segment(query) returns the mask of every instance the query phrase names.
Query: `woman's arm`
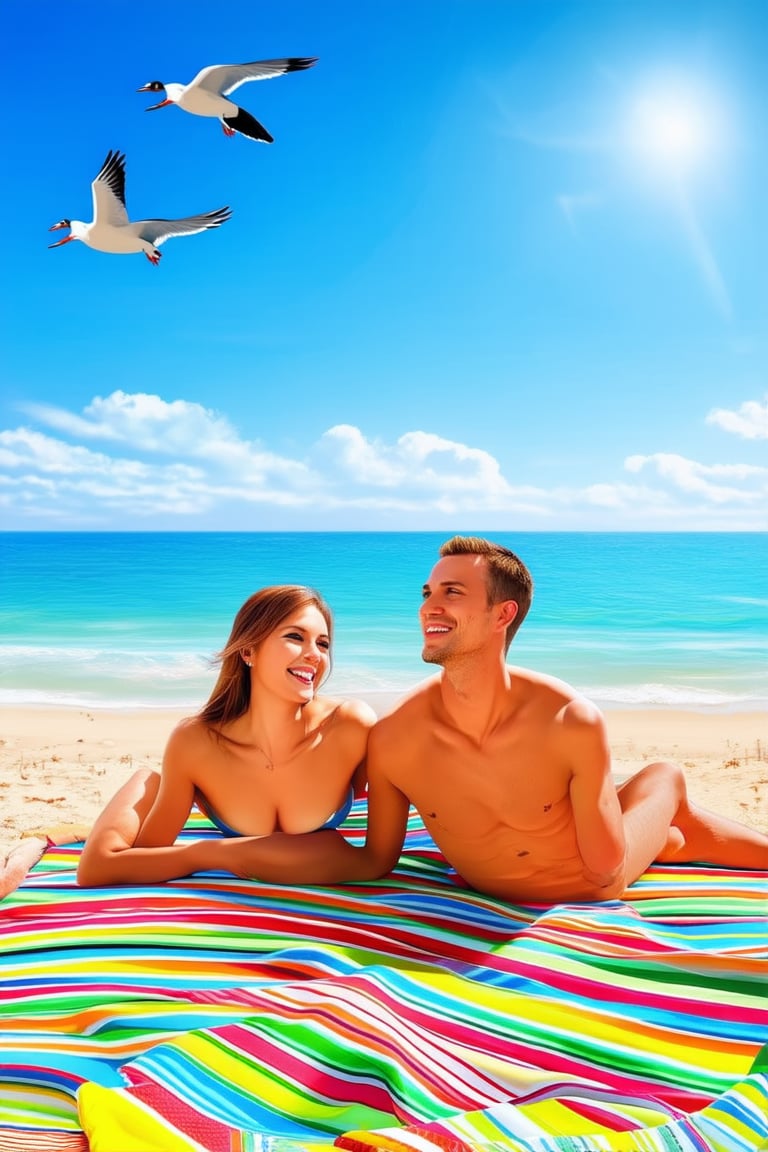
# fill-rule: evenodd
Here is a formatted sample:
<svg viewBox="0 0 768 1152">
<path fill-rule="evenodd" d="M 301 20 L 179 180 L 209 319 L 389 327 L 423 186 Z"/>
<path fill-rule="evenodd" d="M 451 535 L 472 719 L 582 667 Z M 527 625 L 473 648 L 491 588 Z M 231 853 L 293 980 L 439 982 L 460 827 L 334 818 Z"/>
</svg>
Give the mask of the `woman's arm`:
<svg viewBox="0 0 768 1152">
<path fill-rule="evenodd" d="M 190 812 L 194 797 L 194 786 L 187 766 L 194 759 L 199 733 L 194 721 L 181 723 L 171 735 L 164 754 L 162 774 L 149 770 L 138 771 L 114 795 L 97 819 L 85 842 L 78 868 L 78 882 L 85 887 L 134 883 L 154 883 L 187 875 L 195 871 L 216 867 L 214 843 L 201 841 L 180 845 L 174 843 Z"/>
<path fill-rule="evenodd" d="M 77 877 L 79 885 L 90 887 L 135 883 L 155 883 L 188 875 L 193 872 L 217 867 L 212 844 L 201 841 L 177 846 L 173 844 L 151 848 L 134 848 L 142 824 L 157 795 L 160 784 L 159 773 L 149 770 L 142 770 L 135 773 L 115 794 L 98 817 L 84 845 L 78 866 Z"/>
<path fill-rule="evenodd" d="M 208 731 L 196 720 L 181 722 L 173 731 L 164 750 L 162 769 L 152 802 L 143 816 L 133 842 L 135 848 L 155 848 L 172 845 L 183 828 L 193 806 L 195 794 L 195 785 L 191 766 L 206 760 Z"/>
</svg>

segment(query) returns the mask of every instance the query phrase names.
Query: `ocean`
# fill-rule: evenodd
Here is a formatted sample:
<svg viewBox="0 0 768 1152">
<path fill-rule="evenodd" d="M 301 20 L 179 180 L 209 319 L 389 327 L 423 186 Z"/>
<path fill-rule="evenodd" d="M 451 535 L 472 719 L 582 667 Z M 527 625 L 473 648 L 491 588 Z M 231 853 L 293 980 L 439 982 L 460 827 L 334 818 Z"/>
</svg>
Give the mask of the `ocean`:
<svg viewBox="0 0 768 1152">
<path fill-rule="evenodd" d="M 421 589 L 447 533 L 23 533 L 0 533 L 0 704 L 128 709 L 159 707 L 196 710 L 206 699 L 215 679 L 214 654 L 223 646 L 238 607 L 255 589 L 274 582 L 314 585 L 328 599 L 335 616 L 334 669 L 325 691 L 336 694 L 402 693 L 435 670 L 423 664 L 417 615 Z M 532 571 L 535 587 L 533 606 L 510 650 L 509 660 L 566 679 L 603 708 L 675 708 L 708 711 L 756 711 L 768 708 L 768 535 L 743 533 L 493 533 L 490 537 L 515 550 Z"/>
</svg>

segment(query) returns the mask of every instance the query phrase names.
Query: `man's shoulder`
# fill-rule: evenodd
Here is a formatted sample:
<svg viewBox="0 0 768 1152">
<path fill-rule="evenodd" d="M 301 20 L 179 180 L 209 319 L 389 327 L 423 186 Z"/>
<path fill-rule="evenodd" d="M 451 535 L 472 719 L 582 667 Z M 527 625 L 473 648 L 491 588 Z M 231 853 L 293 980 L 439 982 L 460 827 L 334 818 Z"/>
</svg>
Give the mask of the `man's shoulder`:
<svg viewBox="0 0 768 1152">
<path fill-rule="evenodd" d="M 377 721 L 372 734 L 380 740 L 396 739 L 402 732 L 413 736 L 413 725 L 423 720 L 431 715 L 439 688 L 440 675 L 436 675 L 420 683 L 402 698 Z"/>
<path fill-rule="evenodd" d="M 507 665 L 510 693 L 515 694 L 522 691 L 530 697 L 546 701 L 555 710 L 566 707 L 575 702 L 584 699 L 577 689 L 564 680 L 549 674 L 517 666 Z"/>
<path fill-rule="evenodd" d="M 603 714 L 596 704 L 564 680 L 547 674 L 509 666 L 512 693 L 522 694 L 524 703 L 530 706 L 530 714 L 546 725 L 553 724 L 567 732 L 573 730 L 600 730 L 604 723 Z"/>
<path fill-rule="evenodd" d="M 603 740 L 605 735 L 605 721 L 601 710 L 589 699 L 580 695 L 575 695 L 564 707 L 559 716 L 560 725 L 566 738 L 571 739 L 576 736 L 589 740 Z"/>
</svg>

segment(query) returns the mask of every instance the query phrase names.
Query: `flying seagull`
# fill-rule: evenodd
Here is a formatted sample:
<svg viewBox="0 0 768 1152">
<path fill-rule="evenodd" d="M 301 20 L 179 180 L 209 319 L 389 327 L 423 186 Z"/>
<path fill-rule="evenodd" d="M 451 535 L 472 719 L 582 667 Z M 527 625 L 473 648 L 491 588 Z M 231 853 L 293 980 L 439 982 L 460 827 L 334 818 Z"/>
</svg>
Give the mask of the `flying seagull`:
<svg viewBox="0 0 768 1152">
<path fill-rule="evenodd" d="M 289 72 L 308 69 L 317 62 L 318 57 L 293 57 L 238 64 L 209 66 L 201 70 L 188 84 L 166 83 L 154 80 L 139 88 L 138 92 L 164 93 L 164 99 L 144 110 L 153 110 L 173 104 L 192 114 L 220 119 L 225 136 L 233 136 L 238 132 L 256 141 L 272 143 L 274 138 L 252 115 L 225 97 L 246 82 L 273 78 Z"/>
<path fill-rule="evenodd" d="M 48 247 L 54 248 L 75 240 L 81 241 L 91 248 L 108 253 L 127 254 L 143 252 L 152 264 L 157 265 L 162 255 L 158 246 L 171 237 L 194 234 L 219 226 L 231 217 L 230 209 L 226 207 L 207 213 L 174 220 L 154 219 L 130 222 L 125 208 L 125 154 L 110 151 L 92 184 L 93 220 L 88 224 L 78 220 L 63 219 L 51 227 L 49 231 L 70 228 L 70 234 Z"/>
</svg>

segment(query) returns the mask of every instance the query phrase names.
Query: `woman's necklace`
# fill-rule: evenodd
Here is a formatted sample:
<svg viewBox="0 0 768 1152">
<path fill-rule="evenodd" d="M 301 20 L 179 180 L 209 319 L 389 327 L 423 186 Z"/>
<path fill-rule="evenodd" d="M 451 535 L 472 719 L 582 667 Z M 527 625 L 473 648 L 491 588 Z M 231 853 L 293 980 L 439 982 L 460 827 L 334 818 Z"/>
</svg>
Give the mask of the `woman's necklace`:
<svg viewBox="0 0 768 1152">
<path fill-rule="evenodd" d="M 294 751 L 286 758 L 280 761 L 276 761 L 273 756 L 268 755 L 261 745 L 254 740 L 251 741 L 254 748 L 261 754 L 264 759 L 264 769 L 271 772 L 275 770 L 276 764 L 284 764 L 290 762 L 302 749 L 310 734 L 305 731 L 304 735 L 301 737 L 295 746 Z"/>
<path fill-rule="evenodd" d="M 271 759 L 260 745 L 254 742 L 254 746 L 259 753 L 264 757 L 264 768 L 270 772 L 274 771 L 275 765 L 273 760 Z"/>
</svg>

